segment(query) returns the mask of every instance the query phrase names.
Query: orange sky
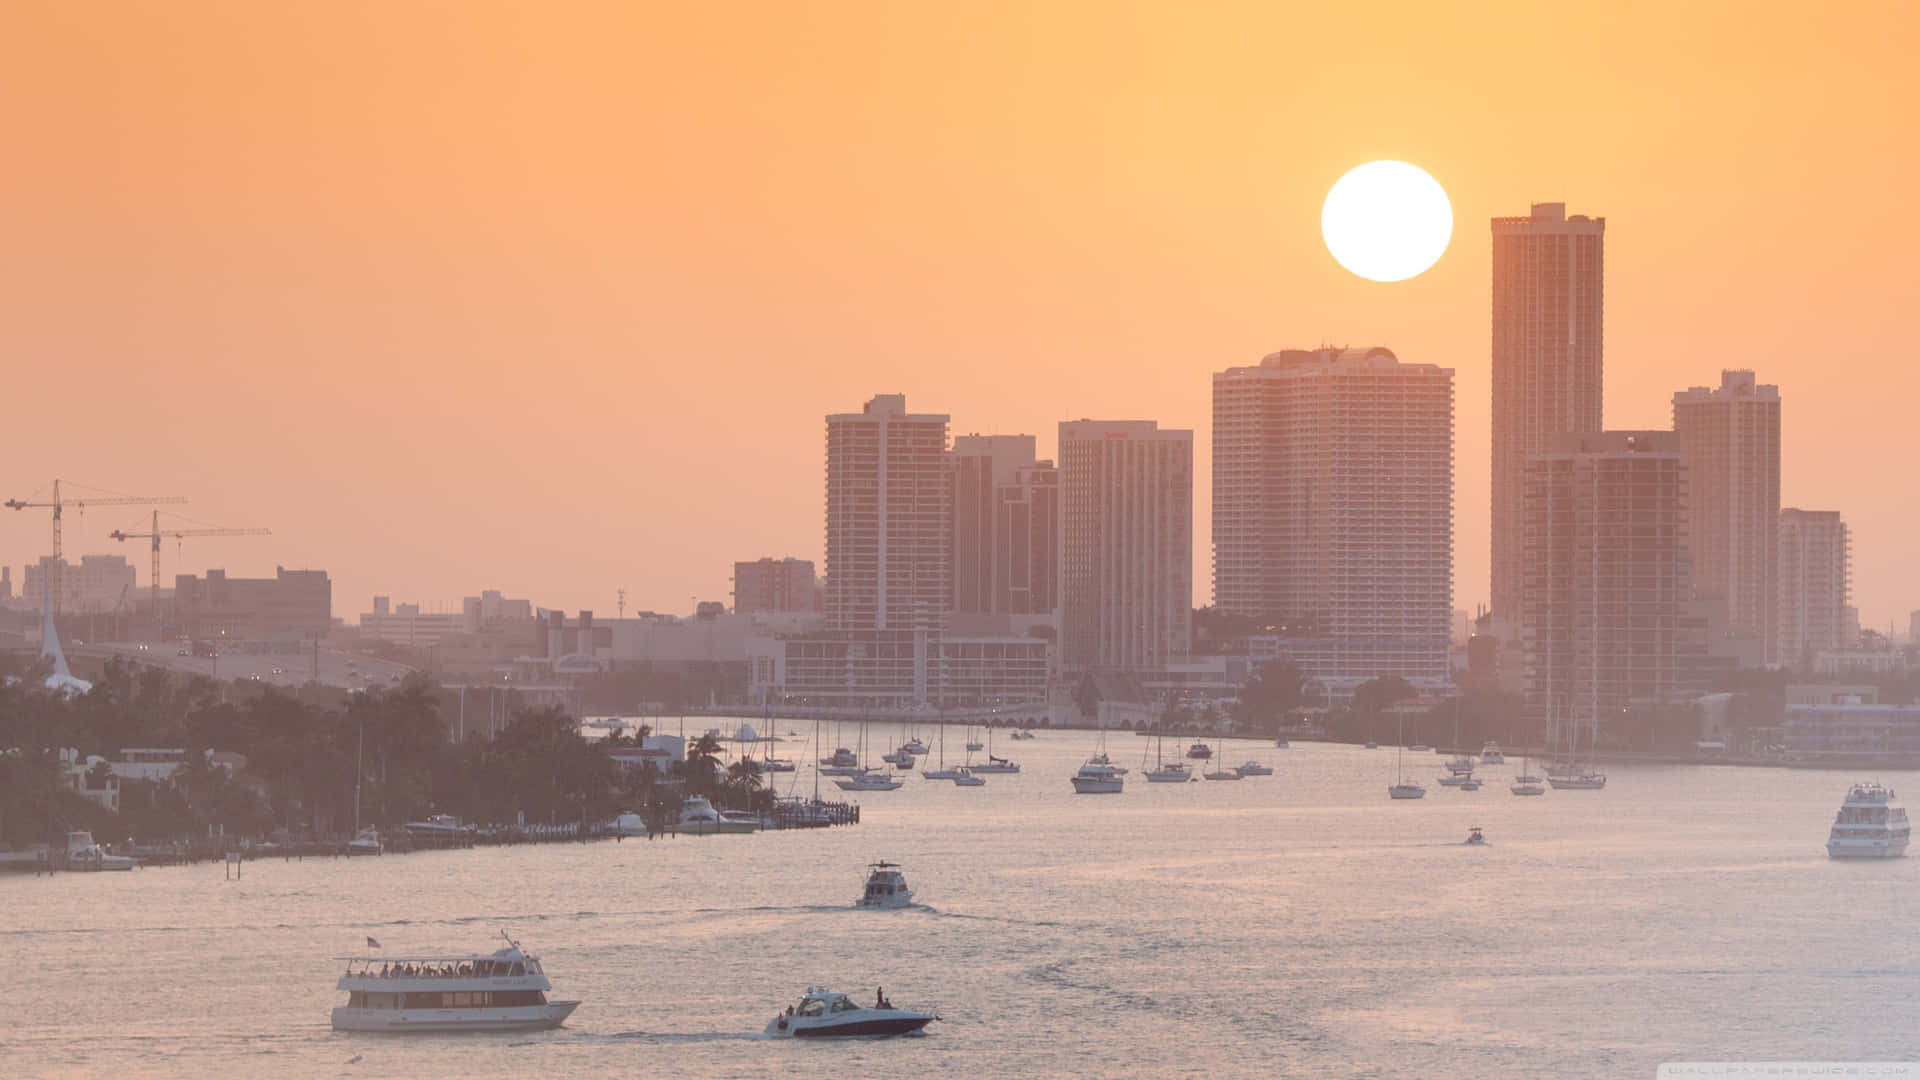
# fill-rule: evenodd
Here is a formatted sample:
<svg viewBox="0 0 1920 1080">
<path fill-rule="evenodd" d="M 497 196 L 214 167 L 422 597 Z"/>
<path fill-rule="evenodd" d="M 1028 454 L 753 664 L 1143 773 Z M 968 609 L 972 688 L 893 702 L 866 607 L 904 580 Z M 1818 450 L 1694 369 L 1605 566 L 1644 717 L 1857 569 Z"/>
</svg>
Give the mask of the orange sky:
<svg viewBox="0 0 1920 1080">
<path fill-rule="evenodd" d="M 1666 426 L 1672 390 L 1750 366 L 1785 395 L 1785 504 L 1842 511 L 1854 530 L 1855 599 L 1870 625 L 1920 607 L 1920 489 L 1908 481 L 1920 389 L 1916 270 L 1920 19 L 1911 5 L 1687 5 L 1397 4 L 811 4 L 19 3 L 0 11 L 0 327 L 8 435 L 0 496 L 21 496 L 57 476 L 132 492 L 188 494 L 196 519 L 273 528 L 272 538 L 188 541 L 186 569 L 325 566 L 349 621 L 376 591 L 447 607 L 484 586 L 569 608 L 685 609 L 694 597 L 726 600 L 731 559 L 821 553 L 822 416 L 890 391 L 970 432 L 1036 432 L 1047 450 L 1063 417 L 1150 418 L 1208 436 L 1209 372 L 1288 346 L 1375 344 L 1457 369 L 1457 608 L 1486 595 L 1489 218 L 1551 199 L 1608 219 L 1607 426 Z M 1318 240 L 1319 201 L 1346 168 L 1382 156 L 1418 162 L 1450 190 L 1455 244 L 1434 270 L 1406 284 L 1372 285 L 1339 270 Z M 45 549 L 39 513 L 0 516 L 0 558 L 17 568 Z M 69 522 L 68 552 L 119 550 L 103 534 L 139 516 L 98 509 Z M 1208 581 L 1208 500 L 1196 503 L 1201 595 Z"/>
</svg>

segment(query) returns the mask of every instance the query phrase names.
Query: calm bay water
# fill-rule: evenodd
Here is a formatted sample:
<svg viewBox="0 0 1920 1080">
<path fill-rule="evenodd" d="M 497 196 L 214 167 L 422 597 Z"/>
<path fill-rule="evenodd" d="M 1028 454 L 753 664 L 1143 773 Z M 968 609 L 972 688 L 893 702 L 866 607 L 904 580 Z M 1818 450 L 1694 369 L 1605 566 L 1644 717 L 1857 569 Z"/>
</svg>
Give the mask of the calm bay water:
<svg viewBox="0 0 1920 1080">
<path fill-rule="evenodd" d="M 1074 796 L 1067 779 L 1094 745 L 1089 733 L 1045 733 L 1032 742 L 995 741 L 1026 770 L 969 790 L 912 776 L 900 791 L 862 794 L 863 824 L 835 830 L 432 853 L 358 860 L 252 861 L 235 883 L 215 864 L 114 874 L 0 878 L 0 942 L 9 972 L 0 1075 L 569 1076 L 970 1075 L 1650 1077 L 1661 1060 L 1907 1060 L 1920 1056 L 1913 1004 L 1920 996 L 1920 859 L 1828 861 L 1822 844 L 1851 773 L 1614 765 L 1607 790 L 1515 798 L 1505 788 L 1519 764 L 1486 768 L 1479 793 L 1437 787 L 1440 757 L 1406 755 L 1430 793 L 1417 803 L 1388 801 L 1394 751 L 1312 744 L 1225 747 L 1230 764 L 1257 755 L 1278 773 L 1234 783 L 1150 784 L 1134 773 L 1121 796 Z M 585 999 L 565 1029 L 532 1035 L 380 1037 L 330 1031 L 337 963 L 374 935 L 390 953 L 490 950 L 503 927 L 545 959 L 559 997 Z M 765 1022 L 812 982 L 940 1011 L 925 1038 L 820 1044 L 760 1039 Z M 868 860 L 900 860 L 924 906 L 897 912 L 852 911 Z M 1118 763 L 1136 765 L 1146 739 L 1115 734 L 1108 747 Z M 1461 846 L 1469 825 L 1485 826 L 1489 847 Z M 792 739 L 780 753 L 808 762 L 813 746 Z M 813 790 L 807 768 L 779 784 Z"/>
</svg>

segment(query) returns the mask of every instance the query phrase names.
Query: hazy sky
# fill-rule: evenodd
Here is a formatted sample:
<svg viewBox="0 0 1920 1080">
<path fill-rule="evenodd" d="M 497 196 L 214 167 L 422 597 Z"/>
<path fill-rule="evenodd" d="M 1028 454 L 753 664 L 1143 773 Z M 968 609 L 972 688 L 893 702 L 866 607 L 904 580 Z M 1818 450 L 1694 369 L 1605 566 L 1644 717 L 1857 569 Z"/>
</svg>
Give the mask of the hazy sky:
<svg viewBox="0 0 1920 1080">
<path fill-rule="evenodd" d="M 1841 511 L 1853 528 L 1855 598 L 1870 625 L 1920 607 L 1920 489 L 1911 480 L 1920 347 L 1920 229 L 1910 194 L 1920 167 L 1920 19 L 1912 5 L 1770 5 L 898 3 L 14 3 L 0 10 L 0 344 L 7 358 L 4 498 L 60 477 L 130 492 L 189 495 L 194 518 L 275 530 L 270 538 L 187 541 L 185 570 L 324 566 L 350 622 L 376 591 L 444 607 L 486 586 L 565 608 L 687 610 L 693 598 L 726 600 L 732 559 L 822 552 L 823 415 L 893 391 L 965 432 L 1034 432 L 1049 453 L 1061 418 L 1150 418 L 1209 437 L 1209 373 L 1283 347 L 1372 343 L 1457 369 L 1457 608 L 1483 602 L 1487 578 L 1489 219 L 1547 200 L 1607 218 L 1606 418 L 1609 427 L 1667 426 L 1672 391 L 1748 366 L 1785 395 L 1784 504 Z M 1383 156 L 1421 164 L 1452 194 L 1455 244 L 1434 270 L 1405 284 L 1372 285 L 1338 268 L 1317 235 L 1323 193 L 1348 167 Z M 0 515 L 0 560 L 18 567 L 46 549 L 47 519 L 38 512 Z M 98 509 L 68 520 L 69 553 L 121 550 L 104 533 L 142 515 Z M 1207 498 L 1196 503 L 1200 596 L 1210 583 Z"/>
</svg>

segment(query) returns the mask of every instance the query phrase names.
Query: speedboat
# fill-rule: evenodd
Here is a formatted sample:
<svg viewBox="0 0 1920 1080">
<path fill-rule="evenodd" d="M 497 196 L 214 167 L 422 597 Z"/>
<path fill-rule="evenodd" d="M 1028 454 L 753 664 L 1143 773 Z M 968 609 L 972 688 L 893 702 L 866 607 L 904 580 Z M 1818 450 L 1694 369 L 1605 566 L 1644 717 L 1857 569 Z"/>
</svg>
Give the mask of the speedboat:
<svg viewBox="0 0 1920 1080">
<path fill-rule="evenodd" d="M 1505 760 L 1504 755 L 1497 742 L 1489 741 L 1483 745 L 1479 755 L 1481 763 L 1488 764 L 1503 764 Z"/>
<path fill-rule="evenodd" d="M 902 786 L 902 781 L 888 773 L 876 771 L 863 771 L 854 774 L 837 778 L 834 783 L 842 790 L 855 791 L 874 791 L 895 790 Z"/>
<path fill-rule="evenodd" d="M 350 856 L 376 856 L 382 854 L 383 846 L 378 834 L 377 828 L 369 827 L 358 831 L 352 840 L 347 843 L 344 853 Z"/>
<path fill-rule="evenodd" d="M 1176 761 L 1162 764 L 1154 768 L 1145 770 L 1143 774 L 1150 783 L 1186 783 L 1193 779 L 1192 768 L 1185 763 Z"/>
<path fill-rule="evenodd" d="M 1254 760 L 1250 760 L 1237 768 L 1237 772 L 1242 776 L 1262 776 L 1273 775 L 1274 771 L 1272 767 L 1263 765 Z"/>
<path fill-rule="evenodd" d="M 1413 782 L 1402 782 L 1389 786 L 1390 799 L 1416 799 L 1423 798 L 1426 792 L 1425 788 Z"/>
<path fill-rule="evenodd" d="M 1103 760 L 1106 755 L 1098 755 L 1082 766 L 1071 780 L 1076 793 L 1121 793 L 1123 789 L 1125 769 L 1111 764 Z"/>
<path fill-rule="evenodd" d="M 1831 827 L 1827 848 L 1830 857 L 1897 857 L 1903 855 L 1909 843 L 1910 826 L 1904 806 L 1899 802 L 1893 790 L 1876 782 L 1852 785 Z"/>
<path fill-rule="evenodd" d="M 1487 842 L 1483 835 L 1482 828 L 1478 826 L 1472 826 L 1469 831 L 1469 835 L 1462 843 L 1466 845 L 1485 845 Z"/>
<path fill-rule="evenodd" d="M 1210 759 L 1213 754 L 1212 748 L 1202 741 L 1191 744 L 1186 753 L 1187 758 L 1201 760 Z"/>
<path fill-rule="evenodd" d="M 856 901 L 855 907 L 866 908 L 903 908 L 911 905 L 913 893 L 905 881 L 899 864 L 883 861 L 869 864 L 869 873 L 862 894 Z"/>
<path fill-rule="evenodd" d="M 987 783 L 984 778 L 974 775 L 974 771 L 964 766 L 955 770 L 956 775 L 952 776 L 952 782 L 957 786 L 967 787 L 978 786 L 983 786 Z"/>
<path fill-rule="evenodd" d="M 800 1002 L 768 1023 L 764 1033 L 771 1037 L 881 1037 L 907 1034 L 919 1031 L 938 1016 L 896 1008 L 877 990 L 875 1007 L 866 1007 L 856 1004 L 845 994 L 818 987 L 808 987 Z"/>
<path fill-rule="evenodd" d="M 650 835 L 644 820 L 637 812 L 623 811 L 605 824 L 602 829 L 606 834 L 621 837 L 638 837 Z"/>
<path fill-rule="evenodd" d="M 134 857 L 111 854 L 95 842 L 89 830 L 67 832 L 66 869 L 74 871 L 129 871 L 139 863 Z"/>
<path fill-rule="evenodd" d="M 715 809 L 705 796 L 694 795 L 687 798 L 683 804 L 676 826 L 677 831 L 694 835 L 730 834 L 755 832 L 761 827 L 756 820 L 736 815 L 725 815 Z"/>
<path fill-rule="evenodd" d="M 987 763 L 971 766 L 971 772 L 978 774 L 1016 774 L 1020 772 L 1020 766 L 1007 759 L 997 757 L 990 754 Z"/>
<path fill-rule="evenodd" d="M 336 988 L 349 993 L 348 1004 L 332 1009 L 332 1027 L 337 1030 L 388 1032 L 511 1031 L 539 1030 L 557 1027 L 579 1006 L 580 1001 L 549 1001 L 551 986 L 538 958 L 524 953 L 510 938 L 507 947 L 486 955 L 372 956 L 341 958 L 348 966 Z"/>
</svg>

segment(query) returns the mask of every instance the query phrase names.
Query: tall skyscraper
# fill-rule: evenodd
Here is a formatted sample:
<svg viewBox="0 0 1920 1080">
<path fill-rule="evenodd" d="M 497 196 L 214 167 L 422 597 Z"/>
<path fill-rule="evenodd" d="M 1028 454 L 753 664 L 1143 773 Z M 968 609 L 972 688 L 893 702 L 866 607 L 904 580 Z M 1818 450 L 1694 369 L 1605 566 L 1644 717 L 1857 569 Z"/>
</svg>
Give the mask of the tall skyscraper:
<svg viewBox="0 0 1920 1080">
<path fill-rule="evenodd" d="M 1048 616 L 1056 610 L 1055 578 L 1058 552 L 1058 474 L 1051 461 L 1038 461 L 1033 435 L 967 435 L 954 438 L 954 528 L 956 612 Z"/>
<path fill-rule="evenodd" d="M 1396 675 L 1437 688 L 1449 680 L 1448 646 L 1452 615 L 1452 369 L 1400 362 L 1387 348 L 1288 350 L 1269 355 L 1257 366 L 1232 368 L 1214 375 L 1213 526 L 1215 606 L 1287 630 L 1291 654 L 1314 678 L 1346 690 L 1375 676 Z"/>
<path fill-rule="evenodd" d="M 1711 604 L 1724 605 L 1729 626 L 1762 642 L 1762 656 L 1773 657 L 1777 617 L 1781 404 L 1777 386 L 1757 384 L 1752 371 L 1727 370 L 1718 388 L 1694 387 L 1673 395 L 1673 428 L 1689 464 L 1689 543 L 1696 591 Z"/>
<path fill-rule="evenodd" d="M 1603 251 L 1605 219 L 1566 215 L 1564 203 L 1534 203 L 1529 216 L 1492 219 L 1492 384 L 1491 601 L 1494 614 L 1508 618 L 1520 601 L 1524 551 L 1523 488 L 1528 455 L 1547 448 L 1560 433 L 1597 432 L 1602 426 Z"/>
<path fill-rule="evenodd" d="M 946 627 L 953 603 L 952 514 L 952 469 L 947 443 L 948 415 L 907 413 L 905 395 L 877 395 L 858 413 L 827 416 L 826 557 L 825 618 L 829 630 L 938 630 Z"/>
<path fill-rule="evenodd" d="M 1524 507 L 1524 568 L 1520 620 L 1526 659 L 1525 710 L 1536 731 L 1545 730 L 1549 746 L 1565 748 L 1569 723 L 1581 732 L 1582 746 L 1604 735 L 1608 722 L 1627 706 L 1677 701 L 1698 694 L 1705 671 L 1705 624 L 1693 596 L 1686 533 L 1687 462 L 1676 435 L 1667 431 L 1612 431 L 1558 436 L 1552 446 L 1528 458 Z"/>
<path fill-rule="evenodd" d="M 1818 652 L 1846 648 L 1856 620 L 1850 609 L 1850 540 L 1848 528 L 1837 511 L 1812 511 L 1784 507 L 1778 515 L 1778 620 L 1773 661 L 1789 665 L 1810 663 Z"/>
<path fill-rule="evenodd" d="M 808 613 L 816 610 L 816 576 L 813 562 L 809 560 L 765 557 L 755 561 L 734 562 L 734 610 L 737 615 L 758 612 Z"/>
<path fill-rule="evenodd" d="M 1193 431 L 1159 429 L 1154 421 L 1079 421 L 1062 422 L 1059 433 L 1061 640 L 1062 667 L 1069 677 L 1097 668 L 1141 671 L 1158 667 L 1190 650 L 1192 601 Z"/>
</svg>

